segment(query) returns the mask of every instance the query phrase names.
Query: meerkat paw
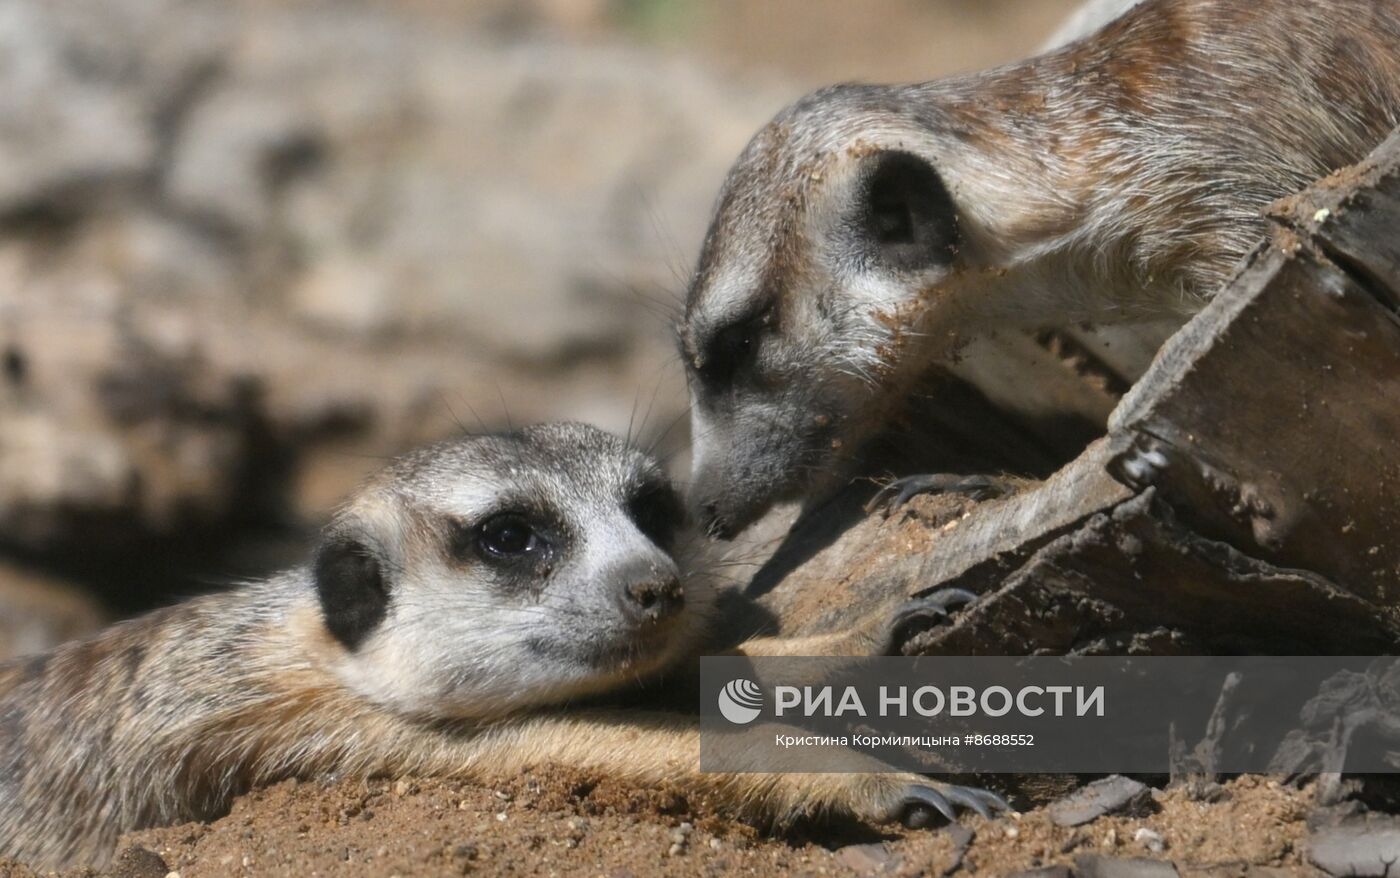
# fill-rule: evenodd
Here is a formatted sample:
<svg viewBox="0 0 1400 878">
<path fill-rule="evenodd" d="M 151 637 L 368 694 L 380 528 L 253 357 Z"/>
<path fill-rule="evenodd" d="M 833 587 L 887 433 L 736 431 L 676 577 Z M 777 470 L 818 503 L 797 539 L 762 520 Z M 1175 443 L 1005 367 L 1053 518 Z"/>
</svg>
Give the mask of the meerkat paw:
<svg viewBox="0 0 1400 878">
<path fill-rule="evenodd" d="M 1013 492 L 1015 487 L 1011 480 L 991 475 L 924 474 L 900 478 L 882 488 L 865 506 L 867 514 L 880 510 L 888 515 L 900 509 L 912 498 L 921 494 L 933 493 L 938 494 L 959 493 L 978 501 L 999 498 Z"/>
<path fill-rule="evenodd" d="M 957 588 L 942 588 L 908 602 L 899 608 L 890 619 L 884 635 L 882 651 L 876 654 L 901 656 L 900 647 L 918 633 L 950 622 L 955 612 L 966 608 L 978 600 L 978 595 L 966 590 Z"/>
<path fill-rule="evenodd" d="M 996 814 L 1013 812 L 1011 806 L 996 793 L 979 788 L 947 784 L 917 775 L 881 775 L 870 795 L 870 806 L 862 816 L 876 823 L 899 823 L 908 828 L 919 829 L 935 825 L 939 816 L 948 823 L 955 822 L 959 809 L 976 813 L 986 819 L 992 819 Z"/>
</svg>

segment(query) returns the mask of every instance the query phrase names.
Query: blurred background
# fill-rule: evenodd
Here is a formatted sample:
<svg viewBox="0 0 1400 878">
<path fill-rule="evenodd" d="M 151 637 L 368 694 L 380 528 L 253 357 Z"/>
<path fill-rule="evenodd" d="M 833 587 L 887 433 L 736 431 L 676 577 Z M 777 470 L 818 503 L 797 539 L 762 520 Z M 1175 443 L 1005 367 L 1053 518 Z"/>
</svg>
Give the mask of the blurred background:
<svg viewBox="0 0 1400 878">
<path fill-rule="evenodd" d="M 264 0 L 5 0 L 0 3 L 0 658 L 44 648 L 108 620 L 297 561 L 325 515 L 385 454 L 468 429 L 557 418 L 590 420 L 684 458 L 685 391 L 669 328 L 723 174 L 750 135 L 781 107 L 810 89 L 837 81 L 920 80 L 1025 57 L 1073 8 L 1073 0 L 430 0 L 303 2 Z"/>
</svg>

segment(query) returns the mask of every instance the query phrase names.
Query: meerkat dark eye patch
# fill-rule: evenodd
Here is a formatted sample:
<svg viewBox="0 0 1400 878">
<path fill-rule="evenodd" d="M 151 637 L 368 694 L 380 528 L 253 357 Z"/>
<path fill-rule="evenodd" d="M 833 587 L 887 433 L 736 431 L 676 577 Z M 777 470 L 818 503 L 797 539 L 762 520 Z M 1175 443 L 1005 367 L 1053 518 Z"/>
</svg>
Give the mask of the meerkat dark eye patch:
<svg viewBox="0 0 1400 878">
<path fill-rule="evenodd" d="M 313 576 L 327 628 L 336 639 L 349 649 L 356 649 L 385 618 L 390 590 L 381 562 L 365 544 L 350 537 L 334 537 L 320 548 L 314 561 Z"/>
<path fill-rule="evenodd" d="M 731 385 L 737 376 L 753 364 L 762 334 L 771 327 L 774 315 L 773 308 L 765 307 L 755 313 L 743 316 L 724 325 L 712 333 L 707 343 L 702 346 L 702 353 L 697 372 L 706 385 L 715 389 Z"/>
<path fill-rule="evenodd" d="M 674 487 L 664 483 L 654 483 L 643 486 L 628 502 L 628 513 L 640 531 L 657 546 L 668 551 L 673 547 L 677 533 L 684 523 L 685 507 Z"/>
<path fill-rule="evenodd" d="M 958 243 L 958 230 L 955 206 L 939 174 L 927 161 L 910 153 L 887 151 L 875 157 L 867 179 L 860 223 L 868 246 L 881 264 L 901 271 L 915 271 L 952 262 Z"/>
</svg>

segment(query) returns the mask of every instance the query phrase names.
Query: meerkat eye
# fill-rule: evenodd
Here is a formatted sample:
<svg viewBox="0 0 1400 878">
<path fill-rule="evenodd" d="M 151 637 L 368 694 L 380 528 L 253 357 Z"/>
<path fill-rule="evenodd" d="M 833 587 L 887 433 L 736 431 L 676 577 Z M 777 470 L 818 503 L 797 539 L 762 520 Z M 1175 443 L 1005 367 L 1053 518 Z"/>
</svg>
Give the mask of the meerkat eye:
<svg viewBox="0 0 1400 878">
<path fill-rule="evenodd" d="M 684 521 L 684 505 L 673 488 L 665 484 L 652 484 L 643 488 L 628 502 L 628 513 L 640 531 L 658 547 L 669 550 L 675 541 L 676 534 Z"/>
<path fill-rule="evenodd" d="M 476 541 L 484 557 L 492 559 L 505 560 L 516 559 L 539 554 L 547 548 L 547 543 L 525 516 L 518 513 L 501 513 L 490 518 L 476 528 Z"/>
</svg>

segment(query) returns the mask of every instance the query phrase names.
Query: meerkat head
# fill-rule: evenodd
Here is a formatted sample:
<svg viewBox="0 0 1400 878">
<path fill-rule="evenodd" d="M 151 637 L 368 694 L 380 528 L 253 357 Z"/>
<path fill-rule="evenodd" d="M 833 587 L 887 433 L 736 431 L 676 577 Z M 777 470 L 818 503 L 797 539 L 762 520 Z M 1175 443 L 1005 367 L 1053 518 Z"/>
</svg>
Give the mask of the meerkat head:
<svg viewBox="0 0 1400 878">
<path fill-rule="evenodd" d="M 726 537 L 743 529 L 775 502 L 812 493 L 814 480 L 834 477 L 840 462 L 885 414 L 881 412 L 928 363 L 929 351 L 910 356 L 911 340 L 940 331 L 926 317 L 935 310 L 945 317 L 955 309 L 952 301 L 937 302 L 959 273 L 968 239 L 968 227 L 940 165 L 940 142 L 888 87 L 843 86 L 817 92 L 782 113 L 753 139 L 729 174 L 691 285 L 679 334 L 692 397 L 695 502 L 710 533 Z"/>
<path fill-rule="evenodd" d="M 483 717 L 597 691 L 661 666 L 692 644 L 710 602 L 704 588 L 682 578 L 676 555 L 683 519 L 682 503 L 657 462 L 613 436 L 582 424 L 533 426 L 510 434 L 473 436 L 437 445 L 400 458 L 358 493 L 329 526 L 311 568 L 326 627 L 344 650 L 338 667 L 345 682 L 358 693 L 403 713 L 438 718 Z"/>
</svg>

